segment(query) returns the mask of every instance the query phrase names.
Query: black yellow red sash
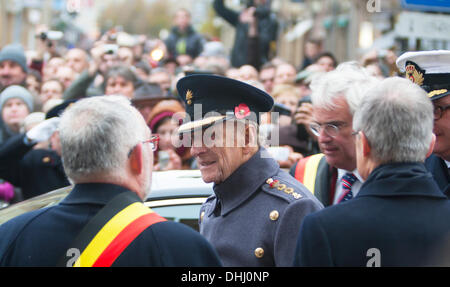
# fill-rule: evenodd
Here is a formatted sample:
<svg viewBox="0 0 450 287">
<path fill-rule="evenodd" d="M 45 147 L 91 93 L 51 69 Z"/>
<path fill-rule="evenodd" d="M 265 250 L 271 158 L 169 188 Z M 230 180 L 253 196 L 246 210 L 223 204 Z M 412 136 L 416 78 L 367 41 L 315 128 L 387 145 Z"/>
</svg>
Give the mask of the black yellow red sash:
<svg viewBox="0 0 450 287">
<path fill-rule="evenodd" d="M 314 195 L 315 189 L 315 183 L 318 167 L 321 159 L 323 158 L 324 154 L 316 154 L 303 159 L 298 162 L 295 172 L 295 178 L 305 185 Z"/>
<path fill-rule="evenodd" d="M 86 226 L 75 240 L 70 247 L 80 251 L 80 255 L 73 265 L 73 267 L 110 267 L 120 255 L 133 241 L 137 237 L 147 228 L 153 224 L 167 220 L 160 216 L 144 205 L 138 196 L 132 192 L 124 192 L 117 196 L 102 209 Z"/>
</svg>

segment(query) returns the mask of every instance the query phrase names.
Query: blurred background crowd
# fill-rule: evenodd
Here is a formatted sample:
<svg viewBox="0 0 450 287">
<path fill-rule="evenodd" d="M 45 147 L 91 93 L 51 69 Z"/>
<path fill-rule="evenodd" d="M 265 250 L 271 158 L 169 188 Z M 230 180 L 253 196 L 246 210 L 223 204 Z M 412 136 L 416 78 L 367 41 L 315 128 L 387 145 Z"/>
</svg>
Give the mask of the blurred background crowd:
<svg viewBox="0 0 450 287">
<path fill-rule="evenodd" d="M 356 60 L 373 75 L 382 78 L 399 74 L 395 64 L 397 55 L 407 50 L 447 48 L 447 40 L 438 37 L 423 38 L 415 24 L 405 25 L 415 19 L 419 22 L 427 17 L 444 16 L 422 11 L 410 11 L 400 1 L 326 0 L 271 0 L 240 1 L 236 0 L 156 1 L 37 0 L 31 1 L 0 0 L 0 92 L 1 123 L 0 128 L 0 199 L 4 204 L 17 202 L 68 184 L 60 160 L 60 150 L 56 124 L 48 123 L 31 133 L 33 141 L 28 143 L 30 130 L 54 116 L 78 99 L 100 95 L 122 95 L 130 99 L 146 120 L 153 133 L 158 134 L 160 138 L 158 149 L 155 153 L 155 170 L 196 169 L 196 164 L 186 147 L 174 148 L 172 138 L 180 122 L 173 119 L 173 115 L 184 112 L 184 106 L 176 91 L 177 80 L 189 74 L 202 73 L 216 74 L 246 82 L 266 91 L 274 98 L 276 117 L 267 116 L 262 122 L 261 133 L 267 140 L 277 134 L 278 144 L 270 150 L 283 168 L 289 168 L 301 158 L 319 152 L 317 142 L 309 127 L 312 110 L 309 97 L 311 80 L 333 70 L 341 61 Z"/>
</svg>

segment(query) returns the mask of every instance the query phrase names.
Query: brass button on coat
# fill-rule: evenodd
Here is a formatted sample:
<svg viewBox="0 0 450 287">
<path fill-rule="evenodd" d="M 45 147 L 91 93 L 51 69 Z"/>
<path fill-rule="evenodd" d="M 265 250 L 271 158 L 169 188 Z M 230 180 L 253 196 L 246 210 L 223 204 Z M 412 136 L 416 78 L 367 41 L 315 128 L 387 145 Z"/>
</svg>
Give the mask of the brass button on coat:
<svg viewBox="0 0 450 287">
<path fill-rule="evenodd" d="M 273 210 L 269 215 L 269 216 L 272 221 L 276 221 L 279 217 L 279 212 L 277 210 Z"/>
<path fill-rule="evenodd" d="M 262 258 L 264 255 L 264 249 L 259 247 L 260 248 L 255 249 L 255 256 L 258 258 Z"/>
</svg>

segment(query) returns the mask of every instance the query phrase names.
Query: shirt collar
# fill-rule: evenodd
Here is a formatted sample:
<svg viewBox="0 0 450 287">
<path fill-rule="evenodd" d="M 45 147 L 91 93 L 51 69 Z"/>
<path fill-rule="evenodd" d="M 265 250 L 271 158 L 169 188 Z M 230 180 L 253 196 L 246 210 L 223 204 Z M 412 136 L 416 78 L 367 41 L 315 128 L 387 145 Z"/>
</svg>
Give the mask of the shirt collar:
<svg viewBox="0 0 450 287">
<path fill-rule="evenodd" d="M 260 188 L 260 186 L 269 178 L 275 175 L 278 171 L 279 167 L 278 163 L 274 160 L 264 148 L 260 148 L 259 151 L 237 169 L 223 182 L 219 184 L 214 184 L 213 188 L 217 198 L 220 202 L 221 206 L 221 215 L 225 215 L 230 212 L 241 204 Z"/>
<path fill-rule="evenodd" d="M 340 182 L 341 181 L 343 176 L 347 173 L 353 173 L 358 180 L 362 183 L 364 183 L 364 181 L 360 175 L 357 169 L 353 170 L 354 171 L 349 171 L 342 169 L 337 169 L 338 173 L 338 182 Z"/>
</svg>

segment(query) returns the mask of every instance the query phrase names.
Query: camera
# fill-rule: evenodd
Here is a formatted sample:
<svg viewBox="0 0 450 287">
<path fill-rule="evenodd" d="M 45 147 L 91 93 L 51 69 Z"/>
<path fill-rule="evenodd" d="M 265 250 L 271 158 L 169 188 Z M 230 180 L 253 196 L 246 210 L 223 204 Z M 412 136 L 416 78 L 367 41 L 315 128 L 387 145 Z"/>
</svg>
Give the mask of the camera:
<svg viewBox="0 0 450 287">
<path fill-rule="evenodd" d="M 297 138 L 300 139 L 306 139 L 310 136 L 309 135 L 307 131 L 307 128 L 310 128 L 308 127 L 303 126 L 305 125 L 299 124 L 297 126 Z M 298 103 L 298 107 L 305 103 L 312 103 L 310 96 L 304 96 Z"/>
<path fill-rule="evenodd" d="M 50 49 L 53 45 L 52 41 L 57 41 L 62 39 L 64 35 L 63 32 L 57 31 L 48 31 L 46 32 L 42 32 L 38 37 L 43 41 L 47 41 L 47 45 Z"/>
<path fill-rule="evenodd" d="M 112 44 L 108 44 L 104 45 L 104 54 L 113 55 L 117 53 L 119 48 L 118 45 Z"/>
</svg>

